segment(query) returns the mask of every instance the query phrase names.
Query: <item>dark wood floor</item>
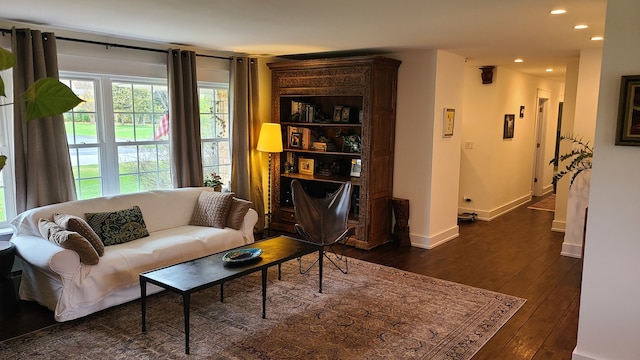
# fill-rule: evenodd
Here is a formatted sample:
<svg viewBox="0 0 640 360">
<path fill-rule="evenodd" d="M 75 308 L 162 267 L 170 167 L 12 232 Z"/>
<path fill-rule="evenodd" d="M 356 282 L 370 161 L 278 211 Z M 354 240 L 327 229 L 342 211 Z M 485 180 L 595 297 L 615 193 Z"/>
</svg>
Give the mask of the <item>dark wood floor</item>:
<svg viewBox="0 0 640 360">
<path fill-rule="evenodd" d="M 386 244 L 368 252 L 349 247 L 349 256 L 409 271 L 525 298 L 527 302 L 508 322 L 476 355 L 473 359 L 532 359 L 536 360 L 569 359 L 576 343 L 581 274 L 581 260 L 560 256 L 563 234 L 550 231 L 553 216 L 552 212 L 527 209 L 525 205 L 490 222 L 460 223 L 460 237 L 431 250 L 420 249 L 413 247 L 401 248 Z M 0 341 L 54 323 L 50 312 L 32 303 L 22 302 L 19 314 L 0 322 Z"/>
</svg>

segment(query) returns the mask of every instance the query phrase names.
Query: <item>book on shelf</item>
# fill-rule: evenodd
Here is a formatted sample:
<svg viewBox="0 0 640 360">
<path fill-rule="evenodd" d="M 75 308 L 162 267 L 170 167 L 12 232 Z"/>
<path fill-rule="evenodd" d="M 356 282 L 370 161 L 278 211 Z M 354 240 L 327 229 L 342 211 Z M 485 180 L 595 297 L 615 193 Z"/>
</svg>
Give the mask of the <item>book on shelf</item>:
<svg viewBox="0 0 640 360">
<path fill-rule="evenodd" d="M 287 130 L 288 148 L 296 148 L 306 150 L 310 150 L 312 145 L 312 136 L 310 128 L 288 125 Z"/>
<path fill-rule="evenodd" d="M 290 120 L 300 122 L 307 123 L 315 121 L 316 110 L 317 110 L 315 105 L 307 103 L 296 101 L 291 101 L 291 113 Z"/>
<path fill-rule="evenodd" d="M 327 150 L 327 143 L 323 142 L 313 142 L 312 145 L 312 150 L 326 152 Z"/>
</svg>

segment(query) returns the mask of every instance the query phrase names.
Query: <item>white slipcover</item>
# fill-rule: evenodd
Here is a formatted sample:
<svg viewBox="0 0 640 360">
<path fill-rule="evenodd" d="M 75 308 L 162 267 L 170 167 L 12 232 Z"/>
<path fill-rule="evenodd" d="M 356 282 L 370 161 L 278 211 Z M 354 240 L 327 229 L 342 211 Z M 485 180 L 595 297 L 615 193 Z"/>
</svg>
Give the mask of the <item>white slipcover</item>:
<svg viewBox="0 0 640 360">
<path fill-rule="evenodd" d="M 24 260 L 19 295 L 21 299 L 35 301 L 52 310 L 57 321 L 66 321 L 78 318 L 106 308 L 140 298 L 139 273 L 219 252 L 254 242 L 253 229 L 258 219 L 256 211 L 250 208 L 240 230 L 212 228 L 188 225 L 200 192 L 213 190 L 205 187 L 162 190 L 89 199 L 50 205 L 25 211 L 12 220 L 14 234 L 11 241 L 16 245 L 18 256 Z M 52 219 L 54 213 L 78 215 L 83 218 L 85 213 L 121 210 L 136 205 L 140 207 L 150 236 L 122 244 L 105 247 L 105 253 L 95 266 L 80 263 L 78 254 L 54 244 L 40 236 L 37 225 L 39 218 Z M 147 292 L 151 294 L 160 291 L 159 287 L 149 284 Z"/>
</svg>

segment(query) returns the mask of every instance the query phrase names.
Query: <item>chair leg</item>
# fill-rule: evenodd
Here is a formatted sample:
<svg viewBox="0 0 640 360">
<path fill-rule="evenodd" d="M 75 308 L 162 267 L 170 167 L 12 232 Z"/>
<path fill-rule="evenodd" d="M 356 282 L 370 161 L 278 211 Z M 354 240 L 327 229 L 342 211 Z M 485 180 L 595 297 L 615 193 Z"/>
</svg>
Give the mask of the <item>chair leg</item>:
<svg viewBox="0 0 640 360">
<path fill-rule="evenodd" d="M 318 259 L 317 259 L 309 266 L 304 270 L 303 269 L 302 264 L 301 257 L 298 257 L 297 259 L 299 266 L 299 270 L 300 274 L 306 274 L 318 261 Z"/>
<path fill-rule="evenodd" d="M 324 256 L 337 268 L 344 274 L 348 274 L 348 259 L 346 255 L 346 250 L 348 238 L 342 242 L 342 249 L 341 253 L 334 251 L 333 246 L 336 245 L 339 247 L 340 243 L 335 243 L 331 244 L 328 248 L 335 259 L 335 261 L 329 256 L 327 251 L 324 252 Z M 336 262 L 344 263 L 344 268 Z"/>
</svg>

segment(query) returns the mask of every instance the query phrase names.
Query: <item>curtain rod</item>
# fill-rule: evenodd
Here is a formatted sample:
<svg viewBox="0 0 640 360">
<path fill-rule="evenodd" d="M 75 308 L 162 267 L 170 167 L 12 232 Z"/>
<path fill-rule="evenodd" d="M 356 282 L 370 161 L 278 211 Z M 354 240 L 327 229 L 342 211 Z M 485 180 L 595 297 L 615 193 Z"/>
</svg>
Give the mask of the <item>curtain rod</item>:
<svg viewBox="0 0 640 360">
<path fill-rule="evenodd" d="M 56 39 L 66 41 L 76 42 L 103 46 L 108 47 L 116 47 L 144 51 L 164 53 L 168 53 L 168 50 L 157 49 L 135 46 L 97 41 L 80 39 L 57 36 L 56 35 Z M 219 59 L 228 60 L 232 60 L 232 57 L 225 57 L 212 55 L 198 54 L 196 52 L 196 56 L 203 57 Z M 13 32 L 9 29 L 0 28 L 0 32 L 4 35 Z"/>
</svg>

